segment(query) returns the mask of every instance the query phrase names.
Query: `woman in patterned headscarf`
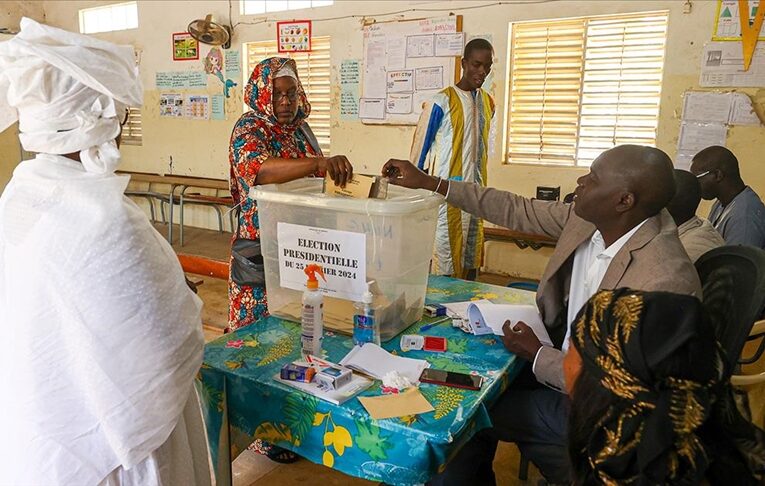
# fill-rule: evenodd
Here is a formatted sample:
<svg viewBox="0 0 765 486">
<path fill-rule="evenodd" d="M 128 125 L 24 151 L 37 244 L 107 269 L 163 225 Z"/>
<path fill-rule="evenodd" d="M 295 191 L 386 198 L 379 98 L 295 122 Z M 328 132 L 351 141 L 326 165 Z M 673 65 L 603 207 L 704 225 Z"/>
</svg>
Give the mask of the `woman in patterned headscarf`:
<svg viewBox="0 0 765 486">
<path fill-rule="evenodd" d="M 730 373 L 715 335 L 715 330 L 697 298 L 661 292 L 641 292 L 618 288 L 614 291 L 602 291 L 593 296 L 577 317 L 564 367 L 567 387 L 572 398 L 569 428 L 569 449 L 575 484 L 697 484 L 703 482 L 717 484 L 735 479 L 736 484 L 759 484 L 765 460 L 761 431 L 743 419 L 733 401 L 729 379 Z"/>
<path fill-rule="evenodd" d="M 230 168 L 230 189 L 234 200 L 239 206 L 238 230 L 233 239 L 259 241 L 259 225 L 256 202 L 248 197 L 250 187 L 261 184 L 282 183 L 308 176 L 329 174 L 336 184 L 343 186 L 352 177 L 352 166 L 345 156 L 324 157 L 318 144 L 306 121 L 312 109 L 297 75 L 295 60 L 273 57 L 261 61 L 254 69 L 244 92 L 244 100 L 251 109 L 240 117 L 232 132 L 229 152 Z M 229 319 L 227 332 L 254 322 L 268 313 L 265 286 L 239 284 L 229 275 Z M 298 458 L 291 452 L 256 439 L 250 448 L 278 462 L 293 462 Z M 234 257 L 230 267 L 234 269 Z"/>
<path fill-rule="evenodd" d="M 281 183 L 312 175 L 323 176 L 327 171 L 336 184 L 344 186 L 352 174 L 352 166 L 345 156 L 324 157 L 318 144 L 306 121 L 312 109 L 298 77 L 295 61 L 291 59 L 273 57 L 261 61 L 254 69 L 244 92 L 244 100 L 251 109 L 240 117 L 232 132 L 229 152 L 230 168 L 230 189 L 235 202 L 240 208 L 237 237 L 241 239 L 259 240 L 259 226 L 256 202 L 248 197 L 250 187 L 261 184 Z M 230 278 L 229 283 L 230 312 L 228 326 L 229 331 L 250 324 L 268 313 L 265 287 L 260 286 L 240 285 Z"/>
</svg>

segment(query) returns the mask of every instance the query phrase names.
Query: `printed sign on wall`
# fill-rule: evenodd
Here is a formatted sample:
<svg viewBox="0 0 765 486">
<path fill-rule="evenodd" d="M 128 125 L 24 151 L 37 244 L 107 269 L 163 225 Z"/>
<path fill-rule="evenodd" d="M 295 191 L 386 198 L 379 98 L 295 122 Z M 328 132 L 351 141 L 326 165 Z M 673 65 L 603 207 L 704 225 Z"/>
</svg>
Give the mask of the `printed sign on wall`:
<svg viewBox="0 0 765 486">
<path fill-rule="evenodd" d="M 197 40 L 192 37 L 190 33 L 186 32 L 181 33 L 172 33 L 173 53 L 173 60 L 195 60 L 199 59 L 199 44 Z"/>
<path fill-rule="evenodd" d="M 278 52 L 306 52 L 311 51 L 311 20 L 301 20 L 299 21 L 277 22 L 277 30 Z"/>
</svg>

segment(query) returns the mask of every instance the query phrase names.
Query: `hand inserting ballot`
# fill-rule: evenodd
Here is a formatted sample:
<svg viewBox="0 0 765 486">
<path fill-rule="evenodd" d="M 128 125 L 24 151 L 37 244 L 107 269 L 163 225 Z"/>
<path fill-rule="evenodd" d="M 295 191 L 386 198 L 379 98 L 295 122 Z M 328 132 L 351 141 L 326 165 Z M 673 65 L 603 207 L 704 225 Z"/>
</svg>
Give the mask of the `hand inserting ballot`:
<svg viewBox="0 0 765 486">
<path fill-rule="evenodd" d="M 410 162 L 406 160 L 394 159 L 389 159 L 383 167 L 382 173 L 392 184 L 414 189 L 425 189 L 433 191 L 437 189 L 440 179 L 430 176 L 416 167 Z"/>
</svg>

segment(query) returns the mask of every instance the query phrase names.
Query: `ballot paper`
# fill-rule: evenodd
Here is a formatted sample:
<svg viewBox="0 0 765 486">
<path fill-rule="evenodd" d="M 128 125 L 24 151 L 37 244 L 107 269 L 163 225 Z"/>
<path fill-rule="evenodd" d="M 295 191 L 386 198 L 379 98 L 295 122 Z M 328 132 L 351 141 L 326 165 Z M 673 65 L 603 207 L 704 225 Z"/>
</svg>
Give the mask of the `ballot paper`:
<svg viewBox="0 0 765 486">
<path fill-rule="evenodd" d="M 412 415 L 429 412 L 435 410 L 432 406 L 417 388 L 412 387 L 398 394 L 385 395 L 373 397 L 359 397 L 359 400 L 370 415 L 375 420 Z"/>
<path fill-rule="evenodd" d="M 502 327 L 507 320 L 511 320 L 511 329 L 517 322 L 522 321 L 532 329 L 541 344 L 551 346 L 553 345 L 546 328 L 542 321 L 537 308 L 533 305 L 517 305 L 511 304 L 475 303 L 468 306 L 468 318 L 472 322 L 477 321 L 482 325 L 484 324 L 493 330 L 495 335 L 503 335 Z"/>
<path fill-rule="evenodd" d="M 346 367 L 380 380 L 388 373 L 394 371 L 407 378 L 413 383 L 418 383 L 423 370 L 429 366 L 428 362 L 424 360 L 408 358 L 393 355 L 373 343 L 366 343 L 362 346 L 356 346 L 341 360 L 339 364 Z"/>
</svg>

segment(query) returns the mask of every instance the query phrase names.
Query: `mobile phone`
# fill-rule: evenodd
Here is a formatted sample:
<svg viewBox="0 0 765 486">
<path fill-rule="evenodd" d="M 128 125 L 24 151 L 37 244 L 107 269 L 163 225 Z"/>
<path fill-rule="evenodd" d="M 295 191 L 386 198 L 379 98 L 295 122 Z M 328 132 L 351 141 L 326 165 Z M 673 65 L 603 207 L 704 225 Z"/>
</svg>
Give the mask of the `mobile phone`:
<svg viewBox="0 0 765 486">
<path fill-rule="evenodd" d="M 442 370 L 427 368 L 421 373 L 420 382 L 430 383 L 474 390 L 478 390 L 482 387 L 483 380 L 482 376 Z"/>
</svg>

